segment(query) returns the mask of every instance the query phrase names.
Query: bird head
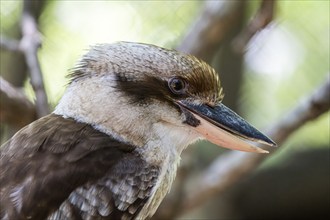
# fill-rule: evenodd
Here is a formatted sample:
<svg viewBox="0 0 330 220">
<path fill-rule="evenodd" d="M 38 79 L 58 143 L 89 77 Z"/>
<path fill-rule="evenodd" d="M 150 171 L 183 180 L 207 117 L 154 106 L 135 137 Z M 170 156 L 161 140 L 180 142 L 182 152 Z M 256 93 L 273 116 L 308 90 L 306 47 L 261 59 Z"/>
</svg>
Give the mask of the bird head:
<svg viewBox="0 0 330 220">
<path fill-rule="evenodd" d="M 207 64 L 190 55 L 146 44 L 122 42 L 111 44 L 103 44 L 94 46 L 82 58 L 71 74 L 71 81 L 55 112 L 66 117 L 71 117 L 78 121 L 90 124 L 95 128 L 110 135 L 119 140 L 140 147 L 148 146 L 151 142 L 153 146 L 163 146 L 169 148 L 173 148 L 180 153 L 189 144 L 199 139 L 206 139 L 213 143 L 226 148 L 250 152 L 266 153 L 266 151 L 251 144 L 251 142 L 258 142 L 269 145 L 275 145 L 275 143 L 231 110 L 222 104 L 223 92 L 218 74 Z"/>
</svg>

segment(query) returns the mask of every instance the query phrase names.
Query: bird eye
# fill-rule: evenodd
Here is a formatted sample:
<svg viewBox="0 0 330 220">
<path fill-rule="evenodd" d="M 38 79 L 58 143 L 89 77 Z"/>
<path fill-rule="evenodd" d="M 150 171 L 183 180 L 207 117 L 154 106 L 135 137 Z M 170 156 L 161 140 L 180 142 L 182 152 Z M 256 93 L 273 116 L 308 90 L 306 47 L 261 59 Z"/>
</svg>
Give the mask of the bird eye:
<svg viewBox="0 0 330 220">
<path fill-rule="evenodd" d="M 186 91 L 186 83 L 183 79 L 176 77 L 174 77 L 169 80 L 168 85 L 171 91 L 175 94 L 176 94 L 180 95 L 185 93 Z"/>
</svg>

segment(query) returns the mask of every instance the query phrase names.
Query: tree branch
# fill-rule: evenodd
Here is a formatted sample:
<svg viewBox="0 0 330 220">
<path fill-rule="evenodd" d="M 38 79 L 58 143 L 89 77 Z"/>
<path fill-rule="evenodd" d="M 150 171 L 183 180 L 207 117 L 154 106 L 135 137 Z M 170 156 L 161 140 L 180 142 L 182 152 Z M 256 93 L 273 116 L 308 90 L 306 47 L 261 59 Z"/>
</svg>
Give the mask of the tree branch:
<svg viewBox="0 0 330 220">
<path fill-rule="evenodd" d="M 233 24 L 237 19 L 239 11 L 240 12 L 239 8 L 242 7 L 243 1 L 205 1 L 204 7 L 199 16 L 191 27 L 187 34 L 182 41 L 182 42 L 177 48 L 177 50 L 191 54 L 192 54 L 209 63 L 211 62 L 221 43 L 231 30 Z"/>
<path fill-rule="evenodd" d="M 36 19 L 33 15 L 33 6 L 32 8 L 33 1 L 25 0 L 22 14 L 21 23 L 21 29 L 23 37 L 22 38 L 20 44 L 21 51 L 24 53 L 28 67 L 29 67 L 31 82 L 33 88 L 36 96 L 36 106 L 38 118 L 39 117 L 43 116 L 49 113 L 49 109 L 47 97 L 45 90 L 43 81 L 43 77 L 37 55 L 37 51 L 41 44 L 41 38 L 40 34 L 37 29 L 37 24 Z"/>
<path fill-rule="evenodd" d="M 274 16 L 275 0 L 263 0 L 260 7 L 258 11 L 254 17 L 242 32 L 233 40 L 232 45 L 233 48 L 235 52 L 239 53 L 243 53 L 246 46 L 252 37 L 259 31 L 264 28 L 272 21 Z"/>
<path fill-rule="evenodd" d="M 28 100 L 26 96 L 22 90 L 15 87 L 1 77 L 0 78 L 0 103 L 1 101 L 0 110 L 0 122 L 10 124 L 17 128 L 20 128 L 33 121 L 36 119 L 36 112 L 34 104 Z"/>
<path fill-rule="evenodd" d="M 34 1 L 29 0 L 25 0 L 21 20 L 21 27 L 22 37 L 20 41 L 15 40 L 7 38 L 1 35 L 0 43 L 1 49 L 15 52 L 19 52 L 24 54 L 25 59 L 28 66 L 31 82 L 31 84 L 36 96 L 36 106 L 37 116 L 41 117 L 48 114 L 49 110 L 48 101 L 44 86 L 42 73 L 37 55 L 38 50 L 41 44 L 41 36 L 37 29 L 37 24 L 36 19 L 40 12 L 35 9 L 40 9 L 39 3 Z"/>
<path fill-rule="evenodd" d="M 201 176 L 198 182 L 194 188 L 197 189 L 191 194 L 182 200 L 186 202 L 183 204 L 182 213 L 189 211 L 203 203 L 213 195 L 218 195 L 230 186 L 237 182 L 257 167 L 267 157 L 262 154 L 255 154 L 233 151 L 229 153 L 218 157 Z M 276 124 L 272 126 L 266 133 L 280 146 L 293 133 L 307 122 L 315 119 L 330 109 L 330 78 L 328 77 L 325 83 L 322 85 L 307 98 L 302 101 L 293 109 L 288 113 Z M 272 152 L 276 151 L 279 148 L 272 148 Z"/>
</svg>

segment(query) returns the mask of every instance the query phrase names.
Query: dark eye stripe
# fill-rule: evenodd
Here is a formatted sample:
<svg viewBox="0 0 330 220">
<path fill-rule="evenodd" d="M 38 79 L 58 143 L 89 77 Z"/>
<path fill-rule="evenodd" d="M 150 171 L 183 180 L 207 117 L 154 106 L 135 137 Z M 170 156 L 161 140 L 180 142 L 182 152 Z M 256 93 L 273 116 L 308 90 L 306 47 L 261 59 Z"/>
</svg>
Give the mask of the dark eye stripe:
<svg viewBox="0 0 330 220">
<path fill-rule="evenodd" d="M 169 101 L 167 94 L 168 94 L 167 82 L 156 77 L 152 76 L 147 76 L 143 78 L 144 79 L 140 81 L 134 80 L 129 80 L 122 76 L 117 75 L 117 85 L 115 86 L 119 91 L 123 92 L 129 96 L 133 102 L 142 102 L 151 98 L 156 99 L 163 101 Z"/>
</svg>

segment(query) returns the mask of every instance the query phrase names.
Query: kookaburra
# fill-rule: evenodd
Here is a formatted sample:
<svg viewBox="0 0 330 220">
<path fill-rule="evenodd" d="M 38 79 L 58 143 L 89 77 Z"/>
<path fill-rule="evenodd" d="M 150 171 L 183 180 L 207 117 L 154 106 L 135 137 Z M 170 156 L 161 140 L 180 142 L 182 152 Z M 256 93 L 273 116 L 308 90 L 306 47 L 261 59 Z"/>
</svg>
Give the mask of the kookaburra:
<svg viewBox="0 0 330 220">
<path fill-rule="evenodd" d="M 276 144 L 235 113 L 222 104 L 223 94 L 218 75 L 211 67 L 193 56 L 147 44 L 124 42 L 93 46 L 72 71 L 70 83 L 54 112 L 28 125 L 19 131 L 1 147 L 0 185 L 1 189 L 1 219 L 17 220 L 24 219 L 49 219 L 53 220 L 78 219 L 146 219 L 153 215 L 164 197 L 169 191 L 175 176 L 181 153 L 188 145 L 200 139 L 206 139 L 220 146 L 243 151 L 265 153 L 266 151 L 251 145 L 251 141 L 272 145 Z"/>
</svg>

